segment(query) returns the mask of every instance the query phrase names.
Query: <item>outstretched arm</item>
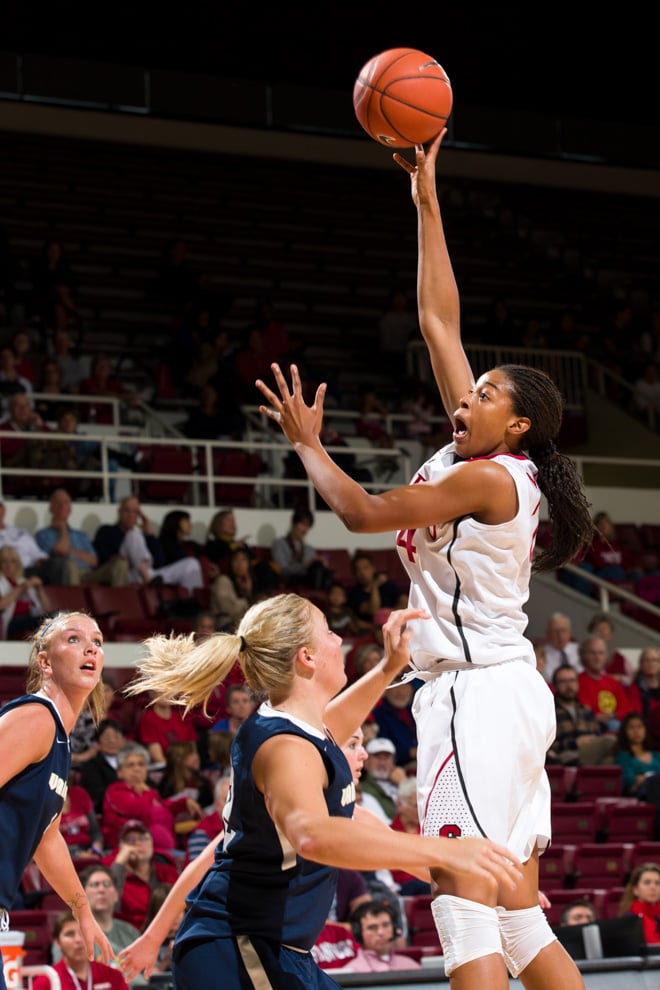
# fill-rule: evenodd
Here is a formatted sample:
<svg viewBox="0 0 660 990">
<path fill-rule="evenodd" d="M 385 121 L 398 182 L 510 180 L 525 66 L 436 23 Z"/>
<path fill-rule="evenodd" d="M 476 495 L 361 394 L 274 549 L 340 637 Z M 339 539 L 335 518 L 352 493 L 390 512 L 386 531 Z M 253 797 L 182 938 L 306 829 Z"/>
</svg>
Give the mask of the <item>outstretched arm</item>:
<svg viewBox="0 0 660 990">
<path fill-rule="evenodd" d="M 325 450 L 320 440 L 325 384 L 319 385 L 313 405 L 307 405 L 303 397 L 300 376 L 296 366 L 291 364 L 291 384 L 290 388 L 279 366 L 273 363 L 272 368 L 279 395 L 260 379 L 255 383 L 270 405 L 260 405 L 260 411 L 279 424 L 293 448 L 301 459 L 314 486 L 349 531 L 371 533 L 420 528 L 443 523 L 463 515 L 473 514 L 485 522 L 501 521 L 496 515 L 509 511 L 513 487 L 509 474 L 502 466 L 487 460 L 477 460 L 454 465 L 437 481 L 407 485 L 376 494 L 368 493 L 336 464 Z"/>
<path fill-rule="evenodd" d="M 412 620 L 430 619 L 429 613 L 418 608 L 392 611 L 383 627 L 385 653 L 383 659 L 373 668 L 334 698 L 325 709 L 324 720 L 338 744 L 343 745 L 351 736 L 356 726 L 362 723 L 394 678 L 408 665 L 410 659 L 409 642 L 412 631 L 405 626 Z"/>
<path fill-rule="evenodd" d="M 160 949 L 177 917 L 184 908 L 187 895 L 202 878 L 213 863 L 215 850 L 224 833 L 220 832 L 205 848 L 200 855 L 189 863 L 175 882 L 157 913 L 143 934 L 119 953 L 120 966 L 126 979 L 130 981 L 143 971 L 145 978 L 149 980 Z"/>
<path fill-rule="evenodd" d="M 94 958 L 94 943 L 100 947 L 104 964 L 109 964 L 113 956 L 113 950 L 105 934 L 94 917 L 71 858 L 67 844 L 59 828 L 60 818 L 58 817 L 47 828 L 35 852 L 34 859 L 44 877 L 70 908 L 80 927 L 87 951 L 87 956 L 90 960 Z"/>
<path fill-rule="evenodd" d="M 412 196 L 418 212 L 418 272 L 417 287 L 419 322 L 428 349 L 434 376 L 447 414 L 451 419 L 458 406 L 459 400 L 473 385 L 473 376 L 460 339 L 460 307 L 458 290 L 446 243 L 436 187 L 436 160 L 442 141 L 447 133 L 445 128 L 425 149 L 422 145 L 415 146 L 415 166 L 398 153 L 393 155 L 394 161 L 410 174 Z"/>
</svg>

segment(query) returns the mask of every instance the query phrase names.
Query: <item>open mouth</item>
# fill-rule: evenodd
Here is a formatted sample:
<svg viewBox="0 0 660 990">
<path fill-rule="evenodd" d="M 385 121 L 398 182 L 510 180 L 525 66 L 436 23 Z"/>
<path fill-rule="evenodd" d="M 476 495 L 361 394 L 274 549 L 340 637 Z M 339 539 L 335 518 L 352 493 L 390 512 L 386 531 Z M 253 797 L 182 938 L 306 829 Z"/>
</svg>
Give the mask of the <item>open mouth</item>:
<svg viewBox="0 0 660 990">
<path fill-rule="evenodd" d="M 460 439 L 464 438 L 467 434 L 467 427 L 463 420 L 459 417 L 455 417 L 454 422 L 454 432 L 453 430 L 454 439 Z"/>
<path fill-rule="evenodd" d="M 96 668 L 96 663 L 89 661 L 82 665 L 80 669 L 87 671 L 95 672 Z"/>
</svg>

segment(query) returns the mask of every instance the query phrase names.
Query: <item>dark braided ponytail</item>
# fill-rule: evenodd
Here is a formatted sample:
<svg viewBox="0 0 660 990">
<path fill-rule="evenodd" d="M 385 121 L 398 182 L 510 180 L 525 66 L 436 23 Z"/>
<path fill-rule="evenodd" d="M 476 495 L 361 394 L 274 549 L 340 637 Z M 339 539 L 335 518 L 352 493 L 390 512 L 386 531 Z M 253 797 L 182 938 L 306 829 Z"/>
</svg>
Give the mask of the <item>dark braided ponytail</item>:
<svg viewBox="0 0 660 990">
<path fill-rule="evenodd" d="M 538 468 L 537 481 L 540 490 L 546 499 L 553 538 L 549 546 L 538 553 L 533 562 L 533 571 L 552 570 L 570 561 L 591 543 L 594 528 L 590 508 L 579 473 L 570 458 L 557 450 L 555 442 L 561 426 L 563 411 L 562 395 L 552 380 L 544 371 L 523 365 L 504 365 L 499 368 L 511 382 L 511 399 L 515 415 L 530 418 L 531 427 L 524 437 L 523 446 Z"/>
</svg>

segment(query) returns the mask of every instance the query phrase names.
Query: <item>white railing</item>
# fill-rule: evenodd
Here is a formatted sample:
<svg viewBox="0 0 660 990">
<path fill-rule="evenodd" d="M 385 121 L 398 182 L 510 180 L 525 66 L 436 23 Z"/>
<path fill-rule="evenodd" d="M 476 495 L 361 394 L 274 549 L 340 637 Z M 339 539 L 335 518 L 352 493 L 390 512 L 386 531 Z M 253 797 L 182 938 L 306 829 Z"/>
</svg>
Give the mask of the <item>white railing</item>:
<svg viewBox="0 0 660 990">
<path fill-rule="evenodd" d="M 58 973 L 53 967 L 46 965 L 33 965 L 29 966 L 21 966 L 21 972 L 22 976 L 27 978 L 28 982 L 27 986 L 31 989 L 34 978 L 41 976 L 47 977 L 50 983 L 50 990 L 61 990 L 61 981 Z"/>
</svg>

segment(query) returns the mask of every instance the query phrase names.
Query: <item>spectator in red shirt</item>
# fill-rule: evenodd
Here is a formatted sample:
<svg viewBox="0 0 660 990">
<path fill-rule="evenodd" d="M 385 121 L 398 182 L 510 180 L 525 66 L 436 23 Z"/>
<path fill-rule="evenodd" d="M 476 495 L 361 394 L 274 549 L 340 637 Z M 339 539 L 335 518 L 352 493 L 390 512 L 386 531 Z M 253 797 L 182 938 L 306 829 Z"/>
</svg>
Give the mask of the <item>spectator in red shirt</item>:
<svg viewBox="0 0 660 990">
<path fill-rule="evenodd" d="M 131 924 L 139 930 L 143 929 L 147 915 L 151 891 L 160 883 L 174 884 L 180 874 L 175 859 L 163 852 L 155 852 L 152 833 L 145 823 L 136 819 L 129 819 L 119 832 L 118 847 L 102 861 L 109 867 L 119 895 L 119 902 L 115 911 L 116 917 Z"/>
<path fill-rule="evenodd" d="M 646 944 L 660 945 L 660 865 L 653 862 L 645 862 L 634 868 L 627 883 L 620 903 L 619 916 L 633 914 L 642 918 Z"/>
<path fill-rule="evenodd" d="M 102 828 L 106 847 L 115 850 L 118 844 L 120 831 L 128 820 L 140 820 L 151 832 L 156 850 L 170 853 L 179 847 L 174 825 L 175 817 L 185 811 L 192 818 L 201 819 L 203 812 L 198 802 L 188 796 L 164 800 L 155 788 L 147 782 L 148 751 L 137 743 L 129 742 L 117 753 L 117 781 L 108 785 L 103 799 Z"/>
<path fill-rule="evenodd" d="M 583 670 L 579 675 L 578 700 L 592 710 L 604 731 L 617 732 L 622 718 L 631 710 L 629 699 L 621 682 L 611 675 L 603 673 L 608 660 L 607 642 L 600 637 L 591 635 L 581 642 L 579 651 Z"/>
<path fill-rule="evenodd" d="M 62 990 L 78 990 L 82 987 L 95 988 L 107 988 L 107 990 L 130 990 L 120 970 L 100 962 L 90 961 L 87 956 L 86 946 L 78 922 L 69 910 L 57 916 L 53 931 L 54 940 L 62 953 L 62 958 L 53 967 L 58 975 Z M 37 975 L 32 982 L 33 990 L 50 990 L 53 984 L 48 975 Z"/>
<path fill-rule="evenodd" d="M 138 741 L 147 749 L 152 763 L 164 763 L 169 744 L 173 742 L 198 742 L 198 735 L 193 720 L 184 718 L 178 708 L 161 699 L 155 699 L 153 704 L 142 714 L 138 727 L 137 734 Z"/>
</svg>

